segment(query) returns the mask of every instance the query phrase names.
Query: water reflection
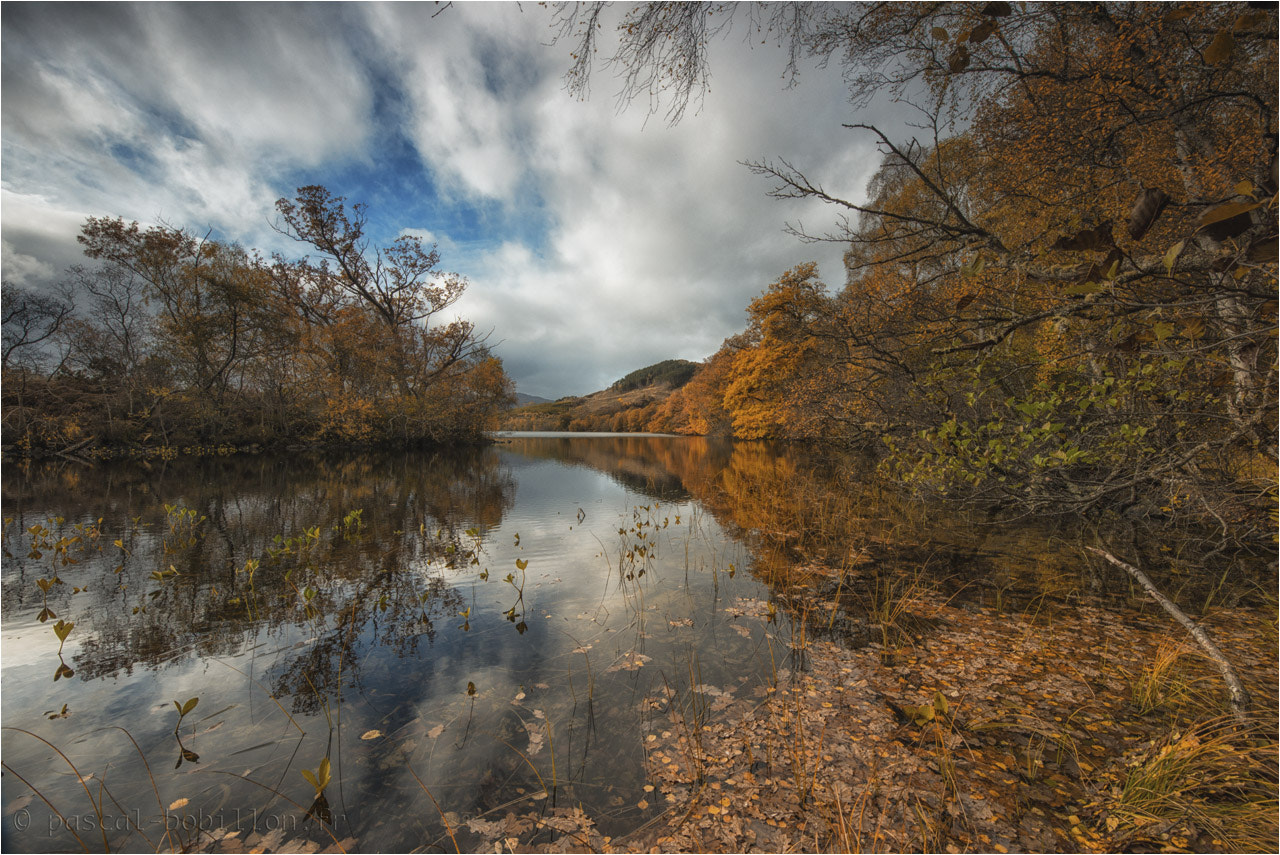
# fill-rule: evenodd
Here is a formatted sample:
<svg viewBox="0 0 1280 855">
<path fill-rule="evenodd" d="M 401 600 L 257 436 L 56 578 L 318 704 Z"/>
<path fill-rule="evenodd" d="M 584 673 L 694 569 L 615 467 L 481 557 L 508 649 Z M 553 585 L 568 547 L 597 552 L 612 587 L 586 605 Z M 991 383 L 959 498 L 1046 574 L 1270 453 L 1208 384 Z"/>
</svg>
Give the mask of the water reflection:
<svg viewBox="0 0 1280 855">
<path fill-rule="evenodd" d="M 732 448 L 703 440 L 631 437 L 566 440 L 543 436 L 446 454 L 257 457 L 117 465 L 5 467 L 3 629 L 5 850 L 133 848 L 190 844 L 218 848 L 232 839 L 352 839 L 365 850 L 481 844 L 495 809 L 533 815 L 567 804 L 583 805 L 608 834 L 634 826 L 655 809 L 637 807 L 647 772 L 643 736 L 671 706 L 712 688 L 719 699 L 750 698 L 776 677 L 787 633 L 760 607 L 769 591 L 745 572 L 751 556 L 694 498 L 733 458 Z M 103 790 L 82 786 L 76 771 L 106 784 Z M 67 633 L 61 654 L 52 626 L 59 621 Z"/>
<path fill-rule="evenodd" d="M 869 461 L 832 451 L 659 436 L 503 435 L 491 447 L 440 454 L 299 455 L 106 465 L 5 466 L 3 591 L 4 849 L 32 851 L 113 848 L 278 846 L 295 838 L 365 849 L 488 849 L 507 836 L 529 846 L 561 834 L 579 806 L 604 835 L 635 829 L 660 809 L 643 790 L 654 763 L 683 764 L 694 782 L 700 760 L 695 739 L 678 758 L 648 753 L 648 734 L 751 703 L 803 665 L 789 645 L 795 629 L 891 648 L 895 637 L 876 615 L 888 595 L 919 584 L 1005 608 L 1044 608 L 1124 581 L 1092 577 L 1074 549 L 1084 523 L 1066 519 L 1001 527 L 913 502 L 873 477 Z M 830 585 L 817 612 L 791 598 L 790 589 L 806 567 L 821 565 Z M 897 633 L 927 633 L 924 623 L 903 621 Z"/>
</svg>

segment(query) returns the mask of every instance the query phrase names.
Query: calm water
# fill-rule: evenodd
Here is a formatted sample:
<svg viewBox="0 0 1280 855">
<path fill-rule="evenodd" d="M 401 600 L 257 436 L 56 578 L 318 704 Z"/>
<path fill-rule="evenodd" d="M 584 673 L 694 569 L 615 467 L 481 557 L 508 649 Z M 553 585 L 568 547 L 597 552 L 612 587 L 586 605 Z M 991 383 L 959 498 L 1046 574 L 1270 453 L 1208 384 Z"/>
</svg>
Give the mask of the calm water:
<svg viewBox="0 0 1280 855">
<path fill-rule="evenodd" d="M 608 835 L 638 826 L 662 806 L 645 806 L 645 735 L 663 727 L 665 706 L 759 696 L 785 666 L 788 626 L 771 608 L 745 543 L 696 498 L 742 463 L 733 447 L 695 437 L 504 435 L 494 447 L 439 454 L 254 457 L 4 469 L 3 601 L 3 842 L 5 851 L 167 848 L 231 832 L 344 843 L 361 850 L 453 849 L 440 816 L 447 815 L 463 848 L 483 843 L 458 823 L 580 803 Z M 326 760 L 330 778 L 320 801 L 307 775 L 322 780 Z"/>
</svg>

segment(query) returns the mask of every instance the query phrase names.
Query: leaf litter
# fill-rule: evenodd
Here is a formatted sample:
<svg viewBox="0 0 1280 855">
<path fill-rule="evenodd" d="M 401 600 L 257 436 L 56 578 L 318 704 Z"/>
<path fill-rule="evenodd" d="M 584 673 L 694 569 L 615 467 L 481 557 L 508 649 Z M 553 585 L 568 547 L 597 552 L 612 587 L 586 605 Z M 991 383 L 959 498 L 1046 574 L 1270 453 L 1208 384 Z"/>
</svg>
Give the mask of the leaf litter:
<svg viewBox="0 0 1280 855">
<path fill-rule="evenodd" d="M 1133 703 L 1134 686 L 1155 652 L 1177 635 L 1160 613 L 1075 602 L 1053 613 L 1001 614 L 986 606 L 954 602 L 932 590 L 912 596 L 909 608 L 915 629 L 888 646 L 793 631 L 792 668 L 778 668 L 775 685 L 744 691 L 702 683 L 692 687 L 693 704 L 670 687 L 640 700 L 653 726 L 640 736 L 648 781 L 630 802 L 647 822 L 621 837 L 606 837 L 582 806 L 555 806 L 543 791 L 530 793 L 523 812 L 512 804 L 501 817 L 484 814 L 455 824 L 468 851 L 587 852 L 908 851 L 1221 851 L 1231 847 L 1189 817 L 1162 822 L 1121 816 L 1114 808 L 1137 764 L 1163 756 L 1195 735 L 1170 736 L 1168 714 L 1139 714 Z M 1205 617 L 1206 628 L 1234 655 L 1246 682 L 1265 706 L 1259 718 L 1276 720 L 1275 616 L 1224 607 Z M 833 626 L 839 602 L 813 599 L 790 603 L 816 626 Z M 731 618 L 774 618 L 769 603 L 740 599 L 726 609 Z M 544 748 L 545 718 L 538 709 L 524 724 L 530 757 Z M 608 671 L 640 669 L 651 657 L 631 651 L 615 661 Z M 277 840 L 249 838 L 244 845 L 270 849 Z"/>
<path fill-rule="evenodd" d="M 641 739 L 648 760 L 645 793 L 632 804 L 650 816 L 643 826 L 619 838 L 602 837 L 590 816 L 579 809 L 558 808 L 551 816 L 527 814 L 529 837 L 505 825 L 501 835 L 487 836 L 483 848 L 505 847 L 520 851 L 679 852 L 816 851 L 1221 851 L 1229 846 L 1189 818 L 1171 822 L 1123 822 L 1111 811 L 1136 765 L 1170 750 L 1168 715 L 1140 715 L 1133 705 L 1133 687 L 1156 650 L 1178 632 L 1152 610 L 1074 603 L 1052 613 L 1001 614 L 986 606 L 947 600 L 934 590 L 914 595 L 909 608 L 921 629 L 889 646 L 796 634 L 800 668 L 778 668 L 776 684 L 736 697 L 733 688 L 700 684 L 692 688 L 708 704 L 681 704 L 674 689 L 644 698 L 640 706 L 659 715 Z M 1264 705 L 1260 719 L 1275 719 L 1277 667 L 1273 644 L 1274 618 L 1244 609 L 1220 609 L 1205 618 L 1206 627 L 1237 656 L 1242 675 Z M 812 600 L 801 607 L 830 627 L 838 603 Z M 767 617 L 765 602 L 738 602 L 726 609 L 732 617 Z M 627 655 L 612 668 L 635 670 L 646 660 Z M 547 828 L 563 834 L 542 843 Z"/>
</svg>

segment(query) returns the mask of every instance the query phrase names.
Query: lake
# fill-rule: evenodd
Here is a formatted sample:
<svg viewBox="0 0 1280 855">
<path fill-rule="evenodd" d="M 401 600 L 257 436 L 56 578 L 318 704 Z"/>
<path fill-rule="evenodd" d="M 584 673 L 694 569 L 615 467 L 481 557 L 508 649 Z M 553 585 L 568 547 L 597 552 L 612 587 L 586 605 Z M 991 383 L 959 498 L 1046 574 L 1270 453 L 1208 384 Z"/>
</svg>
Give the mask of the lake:
<svg viewBox="0 0 1280 855">
<path fill-rule="evenodd" d="M 980 832 L 1012 849 L 1052 849 L 1071 828 L 1007 822 L 1028 804 L 1082 811 L 1097 783 L 1083 769 L 1117 783 L 1128 774 L 1132 745 L 1152 745 L 1184 716 L 1222 713 L 1220 680 L 1184 653 L 1182 632 L 1124 576 L 1088 560 L 1080 544 L 1119 542 L 1159 573 L 1157 582 L 1207 621 L 1268 710 L 1275 704 L 1274 609 L 1264 595 L 1274 577 L 1266 556 L 1233 556 L 1218 579 L 1179 572 L 1176 540 L 1069 518 L 1005 521 L 914 500 L 876 475 L 874 461 L 829 449 L 675 436 L 531 433 L 495 435 L 493 445 L 427 453 L 332 453 L 6 464 L 3 473 L 3 850 L 396 851 L 601 850 L 611 837 L 647 850 L 660 833 L 692 852 L 787 848 L 812 839 L 782 834 L 850 793 L 877 791 L 875 812 L 908 851 L 922 846 L 915 800 L 924 792 L 945 813 L 955 792 L 1006 803 Z M 967 724 L 964 774 L 947 784 L 944 746 L 910 720 L 945 691 Z M 1185 658 L 1192 702 L 1171 689 L 1150 702 L 1135 700 L 1168 649 Z M 1005 779 L 1011 756 L 1038 756 L 1048 738 L 1071 749 L 1035 762 L 1015 789 Z M 808 787 L 829 788 L 818 809 L 794 795 Z M 855 835 L 826 838 L 847 851 L 871 844 Z M 1273 754 L 1259 775 L 1273 807 Z M 698 804 L 709 815 L 683 823 Z"/>
<path fill-rule="evenodd" d="M 684 757 L 654 756 L 646 744 L 667 727 L 673 706 L 693 723 L 733 706 L 754 704 L 789 674 L 790 624 L 758 577 L 746 532 L 694 496 L 733 473 L 745 447 L 699 438 L 622 435 L 499 435 L 493 446 L 431 453 L 205 457 L 106 463 L 7 464 L 4 471 L 3 660 L 3 842 L 6 852 L 313 844 L 371 851 L 476 849 L 510 828 L 544 841 L 569 831 L 567 823 L 535 824 L 581 810 L 605 836 L 636 828 L 665 806 L 648 783 L 654 765 L 696 761 L 696 732 Z M 758 448 L 750 453 L 779 465 L 781 453 Z"/>
</svg>

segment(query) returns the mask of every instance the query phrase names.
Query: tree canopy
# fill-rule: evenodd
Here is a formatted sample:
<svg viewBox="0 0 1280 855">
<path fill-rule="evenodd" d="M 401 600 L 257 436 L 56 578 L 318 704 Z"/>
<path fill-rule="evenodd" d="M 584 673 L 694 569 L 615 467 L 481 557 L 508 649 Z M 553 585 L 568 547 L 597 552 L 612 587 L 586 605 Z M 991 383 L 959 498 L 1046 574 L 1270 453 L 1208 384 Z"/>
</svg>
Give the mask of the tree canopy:
<svg viewBox="0 0 1280 855">
<path fill-rule="evenodd" d="M 605 62 L 623 70 L 622 100 L 640 98 L 676 121 L 708 81 L 710 44 L 742 21 L 757 38 L 786 45 L 790 73 L 803 58 L 842 66 L 854 107 L 888 97 L 915 117 L 912 133 L 900 137 L 873 123 L 852 121 L 838 131 L 874 141 L 883 160 L 864 197 L 838 198 L 801 166 L 778 160 L 751 164 L 781 198 L 821 200 L 834 211 L 830 229 L 790 228 L 800 239 L 845 244 L 845 283 L 835 293 L 819 285 L 812 264 L 790 270 L 749 306 L 749 323 L 665 409 L 666 429 L 697 431 L 716 425 L 739 436 L 817 436 L 841 442 L 886 442 L 896 475 L 915 489 L 988 503 L 1012 512 L 1123 509 L 1130 515 L 1209 521 L 1230 541 L 1269 542 L 1276 496 L 1277 16 L 1274 4 L 990 3 L 787 4 L 785 9 L 731 4 L 643 4 L 623 13 L 617 27 L 619 49 Z M 568 87 L 584 94 L 606 11 L 600 3 L 558 7 L 561 37 L 576 39 Z"/>
<path fill-rule="evenodd" d="M 438 251 L 413 237 L 400 237 L 384 247 L 371 246 L 365 235 L 366 207 L 358 204 L 348 210 L 343 199 L 316 185 L 278 202 L 282 230 L 316 253 L 299 258 L 271 257 L 166 224 L 147 227 L 110 218 L 88 218 L 79 239 L 98 267 L 72 269 L 70 276 L 89 303 L 78 310 L 53 300 L 5 299 L 5 362 L 43 338 L 56 337 L 65 356 L 49 376 L 35 371 L 35 361 L 22 373 L 5 374 L 5 439 L 34 452 L 90 443 L 162 446 L 228 444 L 445 442 L 477 438 L 509 401 L 513 384 L 469 321 L 435 321 L 467 287 L 462 277 L 439 271 Z"/>
</svg>

